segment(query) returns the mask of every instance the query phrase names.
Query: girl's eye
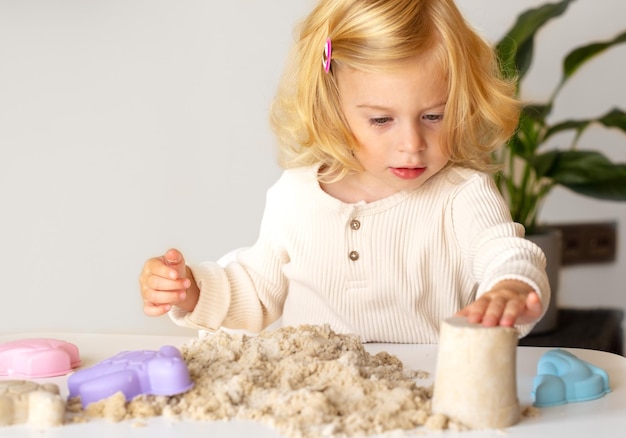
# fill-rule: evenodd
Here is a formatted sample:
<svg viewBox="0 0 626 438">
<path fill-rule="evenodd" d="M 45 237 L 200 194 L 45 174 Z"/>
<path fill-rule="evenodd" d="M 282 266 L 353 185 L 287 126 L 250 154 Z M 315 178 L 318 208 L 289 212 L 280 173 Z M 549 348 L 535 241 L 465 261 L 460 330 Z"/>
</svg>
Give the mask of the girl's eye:
<svg viewBox="0 0 626 438">
<path fill-rule="evenodd" d="M 391 117 L 378 117 L 376 118 L 371 118 L 370 120 L 370 124 L 374 126 L 382 126 L 389 123 L 392 119 Z"/>
<path fill-rule="evenodd" d="M 431 122 L 437 122 L 442 120 L 443 118 L 443 114 L 426 114 L 425 116 L 424 114 L 424 119 Z"/>
</svg>

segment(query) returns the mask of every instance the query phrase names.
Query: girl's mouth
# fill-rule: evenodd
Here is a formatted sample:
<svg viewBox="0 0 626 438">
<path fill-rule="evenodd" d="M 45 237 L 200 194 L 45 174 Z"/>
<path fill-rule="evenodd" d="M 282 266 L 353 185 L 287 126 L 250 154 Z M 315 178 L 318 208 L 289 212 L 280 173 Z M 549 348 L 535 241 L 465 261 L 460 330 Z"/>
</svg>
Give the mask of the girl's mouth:
<svg viewBox="0 0 626 438">
<path fill-rule="evenodd" d="M 419 177 L 426 171 L 426 167 L 420 167 L 418 168 L 390 168 L 392 174 L 402 179 L 409 180 L 415 179 Z"/>
</svg>

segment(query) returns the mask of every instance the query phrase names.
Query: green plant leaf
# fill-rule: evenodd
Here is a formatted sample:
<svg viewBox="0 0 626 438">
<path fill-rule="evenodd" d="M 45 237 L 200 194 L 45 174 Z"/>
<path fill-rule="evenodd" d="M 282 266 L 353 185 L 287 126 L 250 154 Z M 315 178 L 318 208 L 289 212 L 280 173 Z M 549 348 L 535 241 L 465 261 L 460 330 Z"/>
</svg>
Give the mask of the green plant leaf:
<svg viewBox="0 0 626 438">
<path fill-rule="evenodd" d="M 559 184 L 573 191 L 583 195 L 600 199 L 622 201 L 626 201 L 626 163 L 613 163 L 605 156 L 597 151 L 581 150 L 554 150 L 541 155 L 541 159 L 533 163 L 537 172 L 541 172 L 542 177 L 550 178 L 555 184 Z"/>
<path fill-rule="evenodd" d="M 585 62 L 608 49 L 618 44 L 625 43 L 626 41 L 626 32 L 623 32 L 611 40 L 592 43 L 575 49 L 566 56 L 563 62 L 563 75 L 561 81 L 561 85 L 575 73 Z"/>
<path fill-rule="evenodd" d="M 522 79 L 528 70 L 532 62 L 534 47 L 534 38 L 538 30 L 546 24 L 550 20 L 564 13 L 569 5 L 573 0 L 564 0 L 557 3 L 547 4 L 534 9 L 530 9 L 519 15 L 513 26 L 496 45 L 496 51 L 501 64 L 501 70 L 504 76 L 508 78 L 518 77 L 518 81 Z"/>
<path fill-rule="evenodd" d="M 552 104 L 547 104 L 527 103 L 522 109 L 522 116 L 527 117 L 543 125 L 545 121 L 546 116 L 551 112 L 552 108 Z"/>
<path fill-rule="evenodd" d="M 545 116 L 551 109 L 551 105 L 537 104 L 529 104 L 522 107 L 517 129 L 515 133 L 509 140 L 507 146 L 511 149 L 512 154 L 530 160 L 535 154 L 537 149 L 541 144 L 539 137 L 544 128 L 545 122 Z"/>
<path fill-rule="evenodd" d="M 622 110 L 618 108 L 615 108 L 598 118 L 579 120 L 566 120 L 552 126 L 547 130 L 544 137 L 544 141 L 553 135 L 568 130 L 575 130 L 580 133 L 593 123 L 598 123 L 608 128 L 616 128 L 626 132 L 626 113 Z"/>
<path fill-rule="evenodd" d="M 554 168 L 559 158 L 559 151 L 550 151 L 545 153 L 536 155 L 533 159 L 531 164 L 538 178 L 552 178 L 553 176 Z"/>
<path fill-rule="evenodd" d="M 508 144 L 513 155 L 523 157 L 533 156 L 537 144 L 536 139 L 537 133 L 536 122 L 531 118 L 522 116 L 519 121 L 516 135 L 511 138 Z"/>
<path fill-rule="evenodd" d="M 562 185 L 579 194 L 597 199 L 615 201 L 626 201 L 626 165 L 622 165 L 620 174 L 615 176 L 615 178 L 598 181 L 592 181 L 587 183 L 575 184 L 564 184 Z"/>
<path fill-rule="evenodd" d="M 614 108 L 606 114 L 597 120 L 602 124 L 607 127 L 620 129 L 626 133 L 626 113 L 622 110 L 618 108 Z"/>
<path fill-rule="evenodd" d="M 594 120 L 566 120 L 555 125 L 549 128 L 546 133 L 544 137 L 544 141 L 553 135 L 560 132 L 571 130 L 575 130 L 581 132 L 587 128 Z"/>
</svg>

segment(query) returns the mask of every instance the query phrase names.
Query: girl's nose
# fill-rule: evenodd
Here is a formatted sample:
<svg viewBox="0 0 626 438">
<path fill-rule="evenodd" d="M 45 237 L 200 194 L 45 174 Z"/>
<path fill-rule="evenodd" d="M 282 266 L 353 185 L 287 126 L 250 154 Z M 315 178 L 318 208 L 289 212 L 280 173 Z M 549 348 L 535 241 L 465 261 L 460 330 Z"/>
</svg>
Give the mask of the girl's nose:
<svg viewBox="0 0 626 438">
<path fill-rule="evenodd" d="M 419 126 L 413 124 L 408 126 L 407 126 L 403 133 L 403 137 L 401 141 L 401 151 L 408 153 L 414 153 L 422 151 L 426 148 L 426 143 L 423 137 Z"/>
</svg>

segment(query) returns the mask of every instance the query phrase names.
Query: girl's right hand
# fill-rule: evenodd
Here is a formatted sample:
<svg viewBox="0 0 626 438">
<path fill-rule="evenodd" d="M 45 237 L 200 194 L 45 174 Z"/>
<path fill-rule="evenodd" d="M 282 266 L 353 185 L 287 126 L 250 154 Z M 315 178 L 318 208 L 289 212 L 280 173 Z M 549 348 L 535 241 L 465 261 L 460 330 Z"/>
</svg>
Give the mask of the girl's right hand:
<svg viewBox="0 0 626 438">
<path fill-rule="evenodd" d="M 170 249 L 162 256 L 149 259 L 144 265 L 139 280 L 141 293 L 143 301 L 143 312 L 149 316 L 159 316 L 165 314 L 175 305 L 191 312 L 196 305 L 198 291 L 191 273 L 186 266 L 182 253 L 175 249 Z"/>
</svg>

